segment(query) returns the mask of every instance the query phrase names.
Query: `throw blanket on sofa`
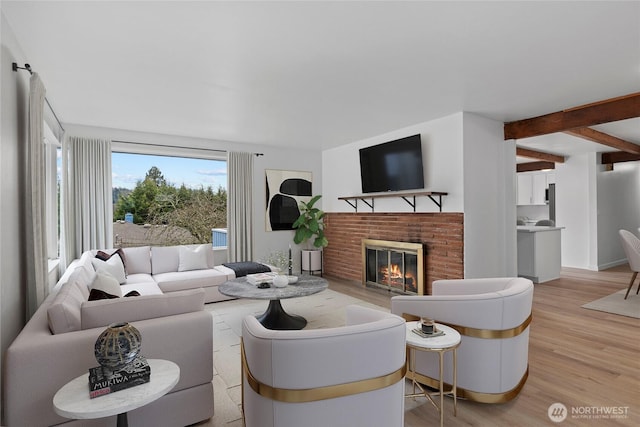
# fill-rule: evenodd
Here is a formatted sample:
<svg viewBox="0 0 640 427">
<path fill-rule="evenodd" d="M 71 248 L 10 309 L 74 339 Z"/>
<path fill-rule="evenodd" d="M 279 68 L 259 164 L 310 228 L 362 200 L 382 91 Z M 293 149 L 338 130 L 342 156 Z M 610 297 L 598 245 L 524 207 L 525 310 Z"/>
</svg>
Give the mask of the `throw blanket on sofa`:
<svg viewBox="0 0 640 427">
<path fill-rule="evenodd" d="M 236 277 L 240 277 L 245 276 L 248 274 L 262 273 L 271 271 L 271 269 L 266 265 L 255 262 L 235 262 L 231 263 L 223 263 L 223 265 L 231 269 L 235 272 Z"/>
</svg>

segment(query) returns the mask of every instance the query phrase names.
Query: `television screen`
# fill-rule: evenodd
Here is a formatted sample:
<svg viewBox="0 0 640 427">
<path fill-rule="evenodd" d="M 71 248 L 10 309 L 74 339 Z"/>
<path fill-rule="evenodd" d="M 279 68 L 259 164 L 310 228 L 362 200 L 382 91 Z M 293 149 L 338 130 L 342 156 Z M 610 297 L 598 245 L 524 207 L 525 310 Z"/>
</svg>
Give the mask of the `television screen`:
<svg viewBox="0 0 640 427">
<path fill-rule="evenodd" d="M 424 179 L 421 144 L 421 138 L 419 134 L 377 145 L 360 149 L 360 159 L 362 190 L 365 193 L 419 189 L 424 189 Z"/>
</svg>

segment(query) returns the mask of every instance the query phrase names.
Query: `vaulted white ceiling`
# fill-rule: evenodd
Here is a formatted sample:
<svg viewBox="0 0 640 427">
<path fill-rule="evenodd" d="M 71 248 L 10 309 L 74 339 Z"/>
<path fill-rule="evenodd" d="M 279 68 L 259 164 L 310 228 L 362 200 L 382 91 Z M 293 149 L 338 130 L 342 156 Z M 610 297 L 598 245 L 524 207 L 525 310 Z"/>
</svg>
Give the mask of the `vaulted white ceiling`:
<svg viewBox="0 0 640 427">
<path fill-rule="evenodd" d="M 0 7 L 33 69 L 41 75 L 47 88 L 47 97 L 63 122 L 259 144 L 325 149 L 465 110 L 503 122 L 518 120 L 640 91 L 640 2 L 602 2 L 580 1 L 556 2 L 396 2 L 219 2 L 215 1 L 63 2 L 1 1 Z M 612 150 L 571 136 L 559 134 L 519 141 L 520 146 L 568 155 L 566 145 L 594 152 Z M 640 144 L 640 123 L 635 119 L 601 126 L 602 130 Z M 11 64 L 2 64 L 5 73 Z"/>
</svg>

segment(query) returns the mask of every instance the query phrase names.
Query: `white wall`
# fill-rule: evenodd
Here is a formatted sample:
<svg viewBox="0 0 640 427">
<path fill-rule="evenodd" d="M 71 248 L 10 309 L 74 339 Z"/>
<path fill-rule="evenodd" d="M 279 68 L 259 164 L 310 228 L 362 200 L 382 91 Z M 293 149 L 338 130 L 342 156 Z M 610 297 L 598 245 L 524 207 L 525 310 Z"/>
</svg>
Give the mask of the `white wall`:
<svg viewBox="0 0 640 427">
<path fill-rule="evenodd" d="M 587 269 L 597 271 L 627 262 L 620 243 L 618 229 L 626 229 L 635 233 L 640 225 L 640 162 L 616 163 L 613 171 L 606 171 L 600 163 L 598 154 L 594 153 L 569 156 L 565 163 L 556 165 L 556 209 L 557 225 L 565 228 L 562 232 L 562 266 Z"/>
<path fill-rule="evenodd" d="M 267 256 L 269 252 L 278 250 L 287 251 L 290 243 L 293 249 L 294 269 L 299 268 L 299 248 L 293 242 L 293 231 L 266 231 L 265 215 L 266 205 L 265 190 L 266 192 L 265 169 L 280 169 L 285 170 L 308 171 L 312 173 L 313 185 L 312 189 L 314 194 L 322 194 L 322 177 L 321 156 L 319 151 L 300 150 L 261 146 L 233 142 L 148 133 L 70 124 L 65 124 L 66 135 L 81 136 L 89 136 L 116 140 L 197 148 L 252 152 L 265 154 L 254 158 L 254 177 L 253 181 L 254 193 L 253 216 L 254 260 L 260 260 Z M 142 150 L 176 154 L 176 149 L 160 149 L 130 144 L 129 149 L 134 152 Z M 226 153 L 214 154 L 217 158 L 226 159 Z M 127 144 L 117 144 L 119 150 L 126 148 Z"/>
<path fill-rule="evenodd" d="M 536 220 L 549 219 L 549 205 L 518 205 L 516 209 L 517 209 L 517 218 L 525 217 L 531 220 Z"/>
<path fill-rule="evenodd" d="M 472 278 L 506 276 L 515 276 L 517 272 L 516 208 L 515 141 L 504 141 L 503 123 L 482 117 L 476 114 L 464 113 L 463 117 L 464 195 L 464 258 L 465 278 Z"/>
<path fill-rule="evenodd" d="M 606 171 L 603 166 L 598 167 L 596 172 L 597 184 L 597 234 L 598 238 L 597 259 L 598 269 L 601 270 L 628 262 L 621 245 L 618 230 L 625 229 L 637 235 L 640 224 L 640 161 L 615 164 L 613 171 Z"/>
<path fill-rule="evenodd" d="M 597 270 L 597 230 L 596 211 L 597 193 L 595 176 L 596 162 L 596 155 L 592 153 L 569 156 L 564 164 L 556 164 L 556 226 L 565 227 L 561 232 L 562 245 L 561 256 L 561 266 Z"/>
<path fill-rule="evenodd" d="M 338 197 L 362 195 L 359 159 L 359 149 L 416 134 L 421 134 L 425 180 L 425 190 L 430 191 L 448 192 L 448 195 L 443 197 L 443 212 L 462 212 L 464 200 L 462 141 L 462 114 L 458 113 L 453 115 L 408 127 L 324 151 L 322 155 L 323 173 L 323 206 L 326 212 L 354 212 L 353 208 L 344 201 L 338 200 Z M 375 212 L 412 212 L 413 208 L 400 198 L 375 199 Z M 416 212 L 439 212 L 438 208 L 428 197 L 417 197 L 416 202 Z M 370 208 L 359 201 L 358 212 L 371 212 Z"/>
<path fill-rule="evenodd" d="M 24 251 L 23 226 L 24 211 L 22 198 L 24 185 L 22 177 L 24 156 L 23 146 L 26 140 L 27 105 L 29 86 L 27 72 L 16 73 L 11 71 L 11 62 L 24 64 L 25 58 L 3 14 L 0 19 L 0 63 L 2 67 L 0 74 L 0 196 L 1 202 L 0 210 L 0 366 L 5 351 L 23 326 L 25 315 L 25 286 L 26 277 L 22 255 Z"/>
</svg>

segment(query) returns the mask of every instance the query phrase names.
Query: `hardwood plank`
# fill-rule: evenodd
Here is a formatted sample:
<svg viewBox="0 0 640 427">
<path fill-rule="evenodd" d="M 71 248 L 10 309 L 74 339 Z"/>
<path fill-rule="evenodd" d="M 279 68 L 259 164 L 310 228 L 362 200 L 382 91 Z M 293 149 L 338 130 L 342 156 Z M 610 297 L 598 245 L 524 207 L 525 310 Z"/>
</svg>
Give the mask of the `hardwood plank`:
<svg viewBox="0 0 640 427">
<path fill-rule="evenodd" d="M 560 279 L 535 285 L 529 352 L 529 378 L 519 396 L 510 402 L 496 405 L 481 404 L 467 401 L 459 401 L 457 418 L 453 416 L 451 398 L 445 402 L 445 426 L 529 426 L 554 425 L 547 416 L 548 407 L 555 402 L 563 403 L 569 410 L 587 407 L 628 407 L 626 417 L 618 419 L 584 419 L 568 417 L 561 425 L 571 426 L 590 425 L 604 426 L 613 425 L 639 425 L 640 416 L 640 320 L 582 308 L 581 305 L 626 288 L 631 272 L 627 264 L 599 272 L 564 267 Z M 360 283 L 328 277 L 331 289 L 389 308 L 391 295 L 387 291 L 363 287 Z M 420 399 L 406 399 L 405 427 L 439 426 L 438 415 L 431 404 Z"/>
</svg>

